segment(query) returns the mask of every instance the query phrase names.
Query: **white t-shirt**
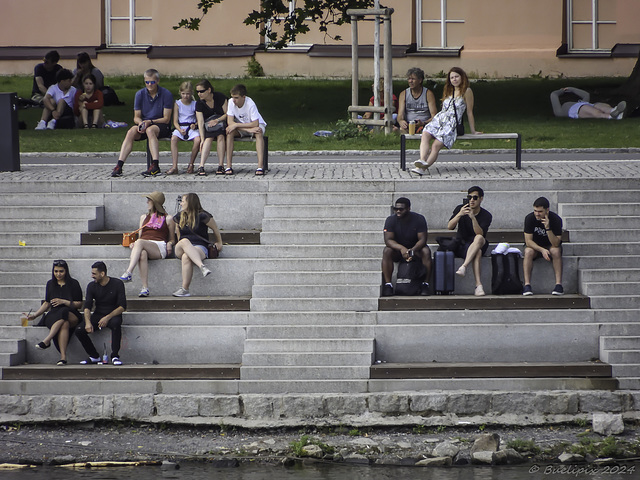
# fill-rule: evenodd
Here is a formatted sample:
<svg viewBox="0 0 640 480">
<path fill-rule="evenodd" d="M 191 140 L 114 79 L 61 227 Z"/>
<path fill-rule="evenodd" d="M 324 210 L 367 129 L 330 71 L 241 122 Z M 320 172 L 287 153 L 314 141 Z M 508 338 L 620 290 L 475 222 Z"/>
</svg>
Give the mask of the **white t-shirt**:
<svg viewBox="0 0 640 480">
<path fill-rule="evenodd" d="M 238 108 L 232 99 L 228 102 L 228 107 L 227 116 L 233 116 L 236 122 L 241 123 L 250 123 L 258 119 L 259 124 L 266 126 L 266 123 L 260 114 L 254 101 L 246 95 L 244 105 L 240 108 Z"/>
<path fill-rule="evenodd" d="M 57 104 L 62 98 L 68 104 L 70 108 L 73 108 L 74 98 L 75 98 L 76 88 L 72 86 L 69 89 L 66 94 L 59 88 L 57 83 L 49 87 L 46 93 L 51 96 Z"/>
</svg>

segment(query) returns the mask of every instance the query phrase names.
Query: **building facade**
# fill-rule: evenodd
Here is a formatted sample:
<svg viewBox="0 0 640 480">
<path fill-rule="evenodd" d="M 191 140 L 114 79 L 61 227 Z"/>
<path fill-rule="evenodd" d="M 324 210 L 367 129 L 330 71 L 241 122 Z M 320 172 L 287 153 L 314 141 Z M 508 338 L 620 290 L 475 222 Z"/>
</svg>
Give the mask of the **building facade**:
<svg viewBox="0 0 640 480">
<path fill-rule="evenodd" d="M 72 68 L 78 51 L 87 51 L 105 75 L 136 74 L 152 66 L 165 74 L 188 76 L 237 77 L 245 74 L 248 60 L 254 55 L 268 76 L 351 77 L 351 26 L 330 27 L 331 38 L 312 25 L 310 31 L 282 50 L 271 49 L 255 27 L 242 23 L 248 13 L 259 8 L 259 0 L 226 0 L 212 9 L 203 19 L 199 31 L 172 28 L 183 18 L 198 17 L 197 0 L 55 0 L 0 0 L 4 28 L 0 29 L 0 74 L 31 74 L 34 66 L 49 49 L 56 49 L 61 53 L 63 66 Z M 627 76 L 633 68 L 640 48 L 640 0 L 383 0 L 382 5 L 395 9 L 392 18 L 393 68 L 395 77 L 403 77 L 408 67 L 419 66 L 429 75 L 436 75 L 457 64 L 476 77 L 499 78 L 537 75 L 574 77 L 587 76 Z M 359 21 L 360 76 L 373 76 L 373 21 Z M 293 10 L 297 0 L 283 0 Z M 274 22 L 273 29 L 281 27 Z"/>
</svg>

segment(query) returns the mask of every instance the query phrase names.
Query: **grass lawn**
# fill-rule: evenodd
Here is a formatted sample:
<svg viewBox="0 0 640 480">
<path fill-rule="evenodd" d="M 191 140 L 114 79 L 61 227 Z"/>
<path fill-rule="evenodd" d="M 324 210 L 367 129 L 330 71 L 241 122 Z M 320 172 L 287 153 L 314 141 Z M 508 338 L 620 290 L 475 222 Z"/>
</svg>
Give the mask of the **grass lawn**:
<svg viewBox="0 0 640 480">
<path fill-rule="evenodd" d="M 549 92 L 567 85 L 579 87 L 591 92 L 619 85 L 624 79 L 599 78 L 566 80 L 529 78 L 525 79 L 490 81 L 479 80 L 472 83 L 476 102 L 474 110 L 477 128 L 484 132 L 521 132 L 524 148 L 611 148 L 640 147 L 640 117 L 630 118 L 619 121 L 593 120 L 574 120 L 553 117 L 549 100 Z M 347 119 L 347 109 L 351 101 L 351 80 L 280 79 L 246 78 L 242 79 L 221 79 L 212 81 L 216 90 L 227 94 L 234 83 L 243 82 L 268 124 L 267 131 L 271 150 L 347 150 L 399 149 L 399 141 L 396 135 L 372 134 L 364 138 L 341 139 L 313 137 L 315 130 L 334 130 L 336 121 Z M 19 119 L 26 122 L 28 129 L 20 131 L 20 151 L 25 152 L 107 152 L 118 151 L 126 129 L 33 131 L 42 112 L 38 108 L 19 110 Z M 114 88 L 125 105 L 105 108 L 106 119 L 131 123 L 133 115 L 133 98 L 136 91 L 142 87 L 142 76 L 129 77 L 109 77 L 106 83 Z M 2 77 L 2 92 L 17 92 L 20 97 L 30 98 L 32 77 L 20 76 Z M 514 142 L 494 140 L 457 142 L 456 148 L 510 148 Z M 162 77 L 161 85 L 170 90 L 177 99 L 181 78 Z M 360 83 L 360 104 L 366 104 L 370 95 L 371 80 Z M 397 95 L 406 85 L 406 81 L 396 81 L 393 90 Z M 236 144 L 237 149 L 255 149 L 253 144 Z M 436 86 L 436 99 L 442 95 L 442 80 Z M 181 141 L 181 151 L 190 151 L 190 144 Z M 136 150 L 145 150 L 144 141 L 135 145 Z M 169 142 L 161 142 L 161 150 L 169 150 Z M 413 142 L 409 148 L 417 148 L 418 142 Z"/>
</svg>

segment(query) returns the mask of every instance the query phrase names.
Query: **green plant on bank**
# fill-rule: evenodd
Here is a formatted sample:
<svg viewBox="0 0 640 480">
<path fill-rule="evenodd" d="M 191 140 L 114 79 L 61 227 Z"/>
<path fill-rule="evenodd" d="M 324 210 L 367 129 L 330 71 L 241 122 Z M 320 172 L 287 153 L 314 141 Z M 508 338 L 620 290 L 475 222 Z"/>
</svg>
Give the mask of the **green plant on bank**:
<svg viewBox="0 0 640 480">
<path fill-rule="evenodd" d="M 588 422 L 587 421 L 585 418 L 576 418 L 574 421 L 575 425 L 576 425 L 581 428 L 585 428 L 586 427 Z"/>
<path fill-rule="evenodd" d="M 478 430 L 482 432 L 486 429 L 486 425 L 484 424 L 482 424 L 478 426 Z"/>
<path fill-rule="evenodd" d="M 421 435 L 425 433 L 426 431 L 426 426 L 424 425 L 416 425 L 412 428 L 412 432 L 415 434 Z"/>
<path fill-rule="evenodd" d="M 333 131 L 334 134 L 333 137 L 339 140 L 343 140 L 355 138 L 365 138 L 370 137 L 370 132 L 367 128 L 363 128 L 353 123 L 348 120 L 338 120 L 335 124 Z"/>
<path fill-rule="evenodd" d="M 350 430 L 349 429 L 348 435 L 351 436 L 361 436 L 362 434 L 362 433 L 359 429 L 355 428 Z"/>
<path fill-rule="evenodd" d="M 256 60 L 255 56 L 251 56 L 247 63 L 246 71 L 249 77 L 264 77 L 265 73 L 261 64 Z"/>
<path fill-rule="evenodd" d="M 600 458 L 614 457 L 615 458 L 624 456 L 624 454 L 627 450 L 628 444 L 624 441 L 611 436 L 601 440 L 597 437 L 582 438 L 579 444 L 571 446 L 571 453 L 579 454 L 583 456 L 590 454 Z"/>
<path fill-rule="evenodd" d="M 311 445 L 315 445 L 319 447 L 324 454 L 333 454 L 335 450 L 334 447 L 315 439 L 313 439 L 308 435 L 302 435 L 298 441 L 292 441 L 290 445 L 292 453 L 297 457 L 302 457 L 307 456 L 306 452 L 304 451 L 304 447 Z"/>
<path fill-rule="evenodd" d="M 542 451 L 536 444 L 533 440 L 515 439 L 507 442 L 507 447 L 515 450 L 520 453 L 529 453 L 537 455 Z"/>
<path fill-rule="evenodd" d="M 524 78 L 504 80 L 478 80 L 472 82 L 475 100 L 474 114 L 477 128 L 484 132 L 518 132 L 522 134 L 523 148 L 607 148 L 640 147 L 640 120 L 637 116 L 616 121 L 557 118 L 553 117 L 549 99 L 549 92 L 569 85 L 595 92 L 619 86 L 625 79 L 598 78 L 564 79 Z M 247 86 L 249 96 L 255 100 L 267 125 L 270 150 L 399 150 L 398 134 L 387 135 L 358 130 L 357 136 L 319 138 L 312 134 L 318 130 L 330 130 L 339 121 L 348 133 L 354 126 L 344 120 L 351 101 L 351 80 L 247 77 L 240 80 L 236 78 L 211 79 L 214 89 L 228 96 L 232 86 L 240 81 Z M 127 129 L 89 129 L 33 131 L 42 111 L 39 107 L 18 110 L 18 119 L 26 123 L 26 130 L 20 130 L 20 152 L 118 152 Z M 141 76 L 106 77 L 106 83 L 114 88 L 125 105 L 105 107 L 105 118 L 132 124 L 134 93 L 144 86 Z M 32 78 L 28 76 L 3 76 L 3 91 L 14 92 L 25 99 L 31 96 Z M 481 140 L 455 143 L 455 149 L 514 149 L 514 140 Z M 180 83 L 189 77 L 161 76 L 160 84 L 171 91 L 176 98 Z M 359 86 L 359 104 L 366 104 L 371 94 L 371 80 L 362 80 Z M 394 92 L 398 95 L 406 86 L 406 79 L 394 80 Z M 435 82 L 435 94 L 439 108 L 443 82 L 438 78 Z M 241 142 L 234 147 L 238 150 L 255 150 L 255 144 Z M 191 150 L 190 142 L 179 142 L 179 150 L 185 153 Z M 418 149 L 419 140 L 407 141 L 407 149 Z M 145 151 L 145 142 L 135 142 L 134 151 Z M 170 142 L 161 142 L 160 148 L 164 153 L 170 150 Z M 194 84 L 201 77 L 190 77 Z"/>
</svg>

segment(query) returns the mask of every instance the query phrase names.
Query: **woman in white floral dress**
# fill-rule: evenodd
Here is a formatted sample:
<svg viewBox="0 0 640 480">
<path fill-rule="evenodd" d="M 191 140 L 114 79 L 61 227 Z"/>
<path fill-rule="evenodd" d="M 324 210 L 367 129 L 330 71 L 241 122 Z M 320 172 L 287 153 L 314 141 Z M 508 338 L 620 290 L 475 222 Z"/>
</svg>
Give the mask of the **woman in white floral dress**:
<svg viewBox="0 0 640 480">
<path fill-rule="evenodd" d="M 436 161 L 440 150 L 445 146 L 448 150 L 453 145 L 457 137 L 456 126 L 456 112 L 459 124 L 463 122 L 463 115 L 466 109 L 470 128 L 472 134 L 480 133 L 475 130 L 475 122 L 473 114 L 474 98 L 466 73 L 460 67 L 453 67 L 448 73 L 444 88 L 442 108 L 425 127 L 422 134 L 420 148 L 420 159 L 414 162 L 415 167 L 411 171 L 420 175 L 426 173 L 428 168 Z"/>
</svg>

